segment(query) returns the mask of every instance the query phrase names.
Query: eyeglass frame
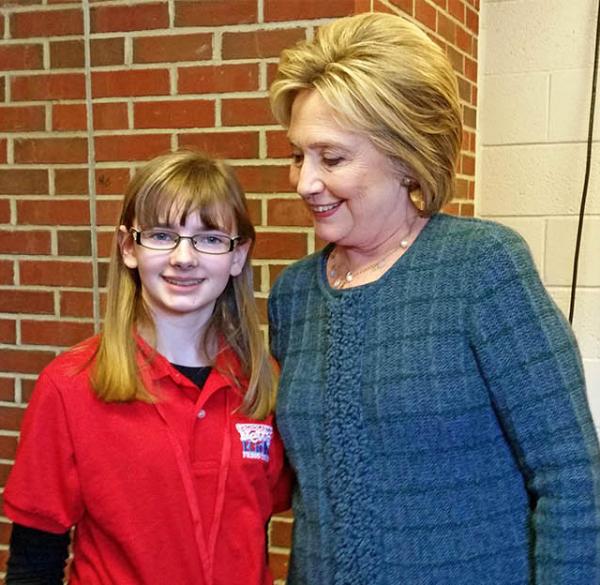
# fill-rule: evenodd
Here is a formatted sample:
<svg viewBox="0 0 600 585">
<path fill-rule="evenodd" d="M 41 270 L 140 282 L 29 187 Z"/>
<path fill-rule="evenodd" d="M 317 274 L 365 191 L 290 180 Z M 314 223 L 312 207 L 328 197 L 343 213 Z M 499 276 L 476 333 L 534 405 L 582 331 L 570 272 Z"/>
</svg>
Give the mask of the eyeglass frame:
<svg viewBox="0 0 600 585">
<path fill-rule="evenodd" d="M 147 246 L 141 242 L 141 236 L 143 231 L 150 231 L 148 230 L 141 230 L 131 227 L 129 230 L 135 243 L 147 249 L 159 252 L 172 252 L 178 247 L 181 241 L 185 239 L 190 240 L 192 247 L 195 251 L 203 254 L 216 255 L 222 255 L 232 252 L 243 239 L 242 235 L 233 237 L 222 234 L 218 236 L 230 241 L 229 242 L 229 249 L 222 252 L 210 252 L 196 248 L 194 240 L 200 233 L 195 234 L 191 236 L 183 236 L 172 230 L 165 229 L 165 231 L 175 234 L 177 238 L 173 247 L 167 248 L 155 248 Z"/>
</svg>

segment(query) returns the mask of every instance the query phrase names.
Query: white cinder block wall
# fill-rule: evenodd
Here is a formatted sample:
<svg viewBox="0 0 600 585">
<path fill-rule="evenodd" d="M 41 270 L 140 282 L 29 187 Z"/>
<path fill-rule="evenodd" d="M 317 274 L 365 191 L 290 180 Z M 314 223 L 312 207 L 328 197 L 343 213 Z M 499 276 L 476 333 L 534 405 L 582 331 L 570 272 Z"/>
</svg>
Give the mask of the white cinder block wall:
<svg viewBox="0 0 600 585">
<path fill-rule="evenodd" d="M 584 179 L 587 133 L 591 91 L 597 0 L 482 0 L 480 32 L 476 215 L 492 219 L 513 227 L 528 241 L 544 283 L 564 313 L 568 314 L 577 218 Z M 597 426 L 600 430 L 600 141 L 600 102 L 596 107 L 595 138 L 575 308 L 574 328 L 584 360 L 590 402 Z"/>
</svg>

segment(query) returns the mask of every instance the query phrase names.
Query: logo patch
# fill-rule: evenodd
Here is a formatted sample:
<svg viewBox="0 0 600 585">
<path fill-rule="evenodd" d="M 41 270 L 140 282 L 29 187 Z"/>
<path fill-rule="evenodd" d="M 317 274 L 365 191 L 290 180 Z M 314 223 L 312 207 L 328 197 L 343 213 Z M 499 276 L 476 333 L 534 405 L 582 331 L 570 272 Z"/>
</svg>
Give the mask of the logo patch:
<svg viewBox="0 0 600 585">
<path fill-rule="evenodd" d="M 242 448 L 242 454 L 243 458 L 254 459 L 258 459 L 269 462 L 269 451 L 273 430 L 272 426 L 264 424 L 252 423 L 238 423 L 235 425 L 240 437 Z"/>
</svg>

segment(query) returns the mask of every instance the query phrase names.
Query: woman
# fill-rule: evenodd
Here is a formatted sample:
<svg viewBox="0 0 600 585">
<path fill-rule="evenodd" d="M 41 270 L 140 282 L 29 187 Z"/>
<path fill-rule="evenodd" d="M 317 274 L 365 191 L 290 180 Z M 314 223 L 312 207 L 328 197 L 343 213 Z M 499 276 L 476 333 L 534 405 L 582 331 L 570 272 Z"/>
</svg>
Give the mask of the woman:
<svg viewBox="0 0 600 585">
<path fill-rule="evenodd" d="M 129 184 L 115 238 L 109 276 L 107 307 L 102 333 L 53 360 L 40 376 L 25 417 L 16 462 L 4 493 L 5 512 L 14 523 L 6 584 L 62 584 L 71 528 L 75 526 L 69 584 L 125 584 L 272 585 L 266 554 L 266 526 L 273 511 L 287 508 L 288 480 L 281 441 L 273 423 L 275 376 L 264 343 L 252 292 L 250 254 L 255 236 L 242 190 L 229 166 L 196 153 L 184 151 L 158 156 L 143 167 Z"/>
<path fill-rule="evenodd" d="M 600 584 L 600 464 L 598 444 L 587 404 L 580 359 L 568 325 L 543 288 L 523 240 L 511 231 L 491 222 L 451 217 L 440 211 L 452 196 L 462 128 L 455 76 L 442 51 L 414 25 L 395 15 L 364 14 L 342 19 L 320 29 L 316 39 L 284 51 L 271 92 L 274 115 L 287 129 L 292 148 L 291 181 L 312 214 L 316 233 L 328 246 L 288 268 L 276 282 L 269 303 L 272 350 L 281 367 L 277 422 L 298 481 L 294 497 L 294 538 L 289 585 L 527 585 Z"/>
</svg>

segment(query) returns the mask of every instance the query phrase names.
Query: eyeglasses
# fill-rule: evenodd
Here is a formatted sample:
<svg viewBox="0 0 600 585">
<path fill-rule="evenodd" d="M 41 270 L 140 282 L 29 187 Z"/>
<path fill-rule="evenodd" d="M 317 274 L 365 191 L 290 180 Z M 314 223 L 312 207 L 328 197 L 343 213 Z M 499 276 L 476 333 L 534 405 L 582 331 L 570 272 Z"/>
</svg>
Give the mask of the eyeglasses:
<svg viewBox="0 0 600 585">
<path fill-rule="evenodd" d="M 138 230 L 132 227 L 130 231 L 136 244 L 152 250 L 165 251 L 170 251 L 176 249 L 181 240 L 188 239 L 196 251 L 208 254 L 225 254 L 231 252 L 238 245 L 242 238 L 240 236 L 230 237 L 222 234 L 218 234 L 207 232 L 200 233 L 190 236 L 183 236 L 174 231 L 161 228 L 153 228 L 145 230 Z"/>
</svg>

